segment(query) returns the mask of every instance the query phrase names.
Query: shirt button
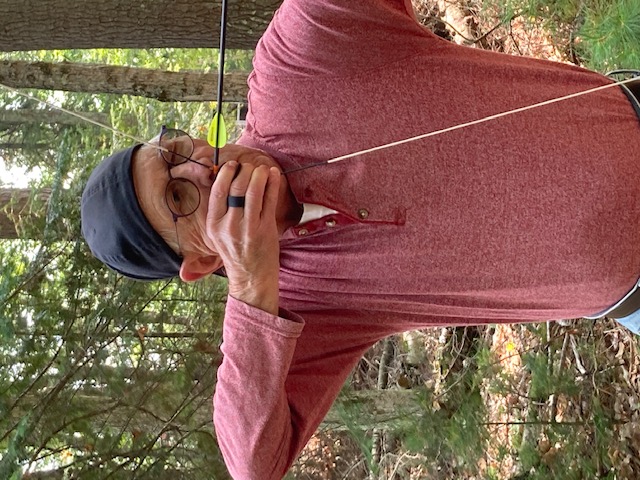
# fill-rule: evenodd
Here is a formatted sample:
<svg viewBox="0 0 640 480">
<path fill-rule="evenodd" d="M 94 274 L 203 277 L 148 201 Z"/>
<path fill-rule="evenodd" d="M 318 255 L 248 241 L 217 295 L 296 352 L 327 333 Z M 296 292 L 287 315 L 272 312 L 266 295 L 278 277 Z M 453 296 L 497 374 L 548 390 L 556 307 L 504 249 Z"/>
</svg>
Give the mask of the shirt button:
<svg viewBox="0 0 640 480">
<path fill-rule="evenodd" d="M 325 224 L 328 227 L 335 227 L 337 222 L 336 221 L 335 219 L 330 219 L 326 221 Z"/>
<path fill-rule="evenodd" d="M 299 236 L 304 236 L 308 234 L 309 233 L 307 229 L 305 228 L 303 228 L 299 230 L 298 233 Z"/>
<path fill-rule="evenodd" d="M 364 209 L 359 209 L 357 213 L 359 218 L 362 219 L 366 219 L 369 215 L 369 214 L 368 210 Z"/>
</svg>

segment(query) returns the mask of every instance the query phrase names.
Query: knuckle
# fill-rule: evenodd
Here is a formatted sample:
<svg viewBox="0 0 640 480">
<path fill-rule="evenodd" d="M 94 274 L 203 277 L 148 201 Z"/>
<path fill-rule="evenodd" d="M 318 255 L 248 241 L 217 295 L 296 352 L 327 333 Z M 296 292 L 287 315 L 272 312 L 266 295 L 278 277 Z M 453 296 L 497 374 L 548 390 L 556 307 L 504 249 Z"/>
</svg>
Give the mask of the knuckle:
<svg viewBox="0 0 640 480">
<path fill-rule="evenodd" d="M 246 189 L 246 187 L 241 187 L 237 185 L 235 186 L 232 185 L 230 189 L 229 194 L 235 196 L 241 196 L 245 195 Z"/>
<path fill-rule="evenodd" d="M 268 173 L 268 167 L 265 165 L 260 165 L 254 169 L 254 175 L 264 175 Z"/>
<path fill-rule="evenodd" d="M 219 188 L 212 188 L 210 194 L 210 196 L 216 199 L 223 199 L 227 196 L 225 192 Z"/>
<path fill-rule="evenodd" d="M 242 167 L 242 171 L 232 182 L 230 186 L 230 195 L 244 195 L 249 185 L 250 180 L 252 176 L 253 166 L 248 165 Z"/>
</svg>

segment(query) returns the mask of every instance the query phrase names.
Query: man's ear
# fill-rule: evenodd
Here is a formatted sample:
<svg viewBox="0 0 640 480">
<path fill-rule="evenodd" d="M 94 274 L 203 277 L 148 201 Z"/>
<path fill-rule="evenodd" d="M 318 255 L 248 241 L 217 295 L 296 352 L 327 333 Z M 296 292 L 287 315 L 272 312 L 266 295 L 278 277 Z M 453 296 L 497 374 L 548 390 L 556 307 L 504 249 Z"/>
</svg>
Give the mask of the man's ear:
<svg viewBox="0 0 640 480">
<path fill-rule="evenodd" d="M 180 278 L 186 282 L 192 282 L 209 275 L 216 271 L 223 266 L 223 263 L 219 256 L 215 255 L 195 255 L 191 254 L 184 257 L 180 269 Z"/>
</svg>

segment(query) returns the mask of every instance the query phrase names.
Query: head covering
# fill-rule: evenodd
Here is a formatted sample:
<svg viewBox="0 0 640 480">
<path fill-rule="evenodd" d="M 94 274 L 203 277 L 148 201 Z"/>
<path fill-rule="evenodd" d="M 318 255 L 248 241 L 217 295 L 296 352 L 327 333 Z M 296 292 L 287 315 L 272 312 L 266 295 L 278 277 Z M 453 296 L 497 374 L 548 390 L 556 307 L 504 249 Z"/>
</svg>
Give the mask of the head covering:
<svg viewBox="0 0 640 480">
<path fill-rule="evenodd" d="M 131 166 L 133 155 L 141 144 L 132 147 L 114 154 L 104 160 L 92 173 L 82 195 L 81 205 L 82 233 L 95 257 L 117 272 L 136 280 L 151 280 L 171 278 L 178 275 L 182 260 L 153 228 L 143 213 L 135 193 Z"/>
</svg>

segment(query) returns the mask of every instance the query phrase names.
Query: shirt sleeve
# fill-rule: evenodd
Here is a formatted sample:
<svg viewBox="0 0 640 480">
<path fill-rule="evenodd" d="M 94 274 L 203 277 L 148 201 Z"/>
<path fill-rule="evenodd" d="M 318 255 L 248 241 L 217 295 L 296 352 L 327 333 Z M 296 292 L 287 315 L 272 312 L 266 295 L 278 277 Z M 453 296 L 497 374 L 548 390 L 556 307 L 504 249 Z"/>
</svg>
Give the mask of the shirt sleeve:
<svg viewBox="0 0 640 480">
<path fill-rule="evenodd" d="M 347 75 L 356 72 L 369 71 L 392 61 L 399 61 L 423 49 L 425 38 L 433 38 L 435 42 L 442 40 L 418 24 L 409 0 L 286 0 L 277 12 L 257 47 L 254 62 L 254 69 L 258 74 L 306 76 L 327 75 Z"/>
<path fill-rule="evenodd" d="M 326 414 L 350 372 L 363 354 L 377 339 L 370 335 L 347 331 L 335 336 L 336 324 L 317 322 L 307 323 L 298 315 L 281 309 L 277 317 L 229 297 L 224 322 L 222 351 L 224 358 L 219 370 L 214 403 L 214 420 L 218 441 L 229 471 L 236 480 L 265 480 L 282 478 Z M 335 321 L 335 315 L 326 314 Z"/>
</svg>

